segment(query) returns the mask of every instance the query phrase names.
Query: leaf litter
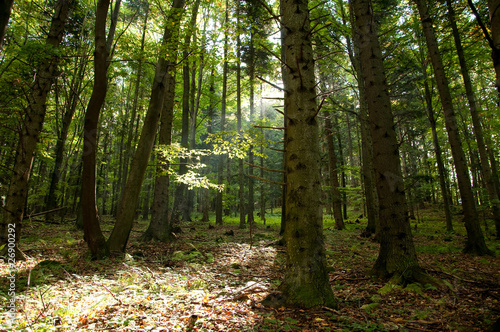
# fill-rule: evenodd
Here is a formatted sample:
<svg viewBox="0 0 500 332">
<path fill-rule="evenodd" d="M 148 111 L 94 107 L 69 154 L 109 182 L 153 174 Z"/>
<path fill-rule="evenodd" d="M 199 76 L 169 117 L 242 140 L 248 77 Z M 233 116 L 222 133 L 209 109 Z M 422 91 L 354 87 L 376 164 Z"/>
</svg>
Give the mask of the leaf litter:
<svg viewBox="0 0 500 332">
<path fill-rule="evenodd" d="M 339 301 L 339 309 L 272 308 L 261 305 L 260 301 L 278 288 L 285 266 L 284 249 L 274 243 L 279 239 L 278 228 L 255 225 L 252 241 L 248 231 L 231 225 L 213 228 L 206 223 L 192 222 L 181 225 L 183 231 L 173 243 L 142 243 L 138 239 L 147 224 L 141 221 L 135 226 L 125 258 L 90 262 L 80 231 L 68 222 L 58 225 L 30 222 L 23 237 L 21 249 L 29 256 L 26 262 L 16 262 L 16 307 L 18 320 L 16 326 L 9 326 L 6 313 L 1 314 L 0 331 L 20 330 L 31 331 L 326 331 L 485 331 L 500 315 L 500 262 L 498 257 L 474 257 L 453 249 L 453 245 L 459 247 L 464 238 L 458 231 L 445 249 L 441 236 L 427 236 L 428 231 L 416 232 L 415 239 L 421 265 L 429 274 L 442 280 L 449 286 L 442 289 L 422 284 L 393 285 L 372 277 L 368 273 L 378 254 L 378 246 L 374 241 L 360 237 L 361 225 L 349 224 L 347 230 L 337 232 L 325 227 L 326 247 L 332 288 Z M 0 287 L 0 305 L 5 308 L 9 299 L 7 279 L 2 277 Z M 8 265 L 0 262 L 0 275 L 9 276 Z M 490 241 L 490 246 L 499 251 L 499 242 Z"/>
</svg>

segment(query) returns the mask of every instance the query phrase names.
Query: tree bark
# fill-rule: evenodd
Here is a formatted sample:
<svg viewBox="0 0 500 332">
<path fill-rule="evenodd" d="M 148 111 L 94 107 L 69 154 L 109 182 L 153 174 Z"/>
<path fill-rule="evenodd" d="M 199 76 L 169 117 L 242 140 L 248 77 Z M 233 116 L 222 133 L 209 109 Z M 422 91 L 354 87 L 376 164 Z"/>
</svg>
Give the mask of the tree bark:
<svg viewBox="0 0 500 332">
<path fill-rule="evenodd" d="M 19 250 L 19 242 L 21 235 L 22 223 L 29 187 L 29 180 L 37 143 L 43 126 L 47 108 L 46 100 L 54 80 L 60 58 L 56 52 L 62 39 L 65 27 L 73 2 L 72 0 L 59 0 L 55 5 L 55 9 L 46 41 L 47 52 L 51 55 L 41 61 L 29 93 L 27 97 L 28 104 L 21 122 L 20 136 L 12 175 L 7 193 L 6 201 L 3 207 L 4 216 L 0 221 L 0 246 L 8 243 L 9 229 L 15 227 L 15 256 L 17 260 L 21 260 L 25 257 Z M 1 252 L 7 252 L 7 244 Z"/>
<path fill-rule="evenodd" d="M 492 252 L 487 248 L 479 222 L 470 180 L 469 173 L 465 156 L 461 143 L 461 138 L 460 136 L 448 82 L 439 50 L 433 26 L 433 21 L 429 14 L 427 5 L 424 0 L 414 0 L 418 8 L 429 53 L 433 67 L 444 114 L 445 123 L 455 167 L 464 215 L 464 220 L 467 233 L 467 242 L 464 251 L 472 254 L 483 255 L 488 255 Z"/>
<path fill-rule="evenodd" d="M 109 51 L 106 46 L 106 21 L 110 0 L 98 0 L 96 11 L 95 36 L 94 67 L 94 85 L 91 97 L 89 101 L 85 115 L 84 124 L 84 147 L 82 160 L 83 164 L 82 175 L 82 185 L 81 200 L 84 232 L 84 236 L 91 253 L 92 258 L 99 259 L 109 255 L 109 250 L 101 230 L 98 216 L 96 190 L 97 178 L 96 174 L 97 170 L 96 157 L 98 146 L 97 138 L 98 122 L 102 106 L 105 100 L 108 82 L 107 74 L 108 66 L 107 62 Z"/>
<path fill-rule="evenodd" d="M 337 168 L 337 160 L 335 152 L 334 142 L 333 137 L 333 128 L 330 117 L 329 113 L 325 111 L 324 113 L 325 119 L 326 138 L 328 150 L 329 170 L 330 182 L 332 198 L 333 212 L 335 223 L 336 229 L 340 230 L 345 229 L 345 225 L 342 216 L 342 201 L 341 194 L 339 189 L 339 185 Z"/>
<path fill-rule="evenodd" d="M 183 52 L 183 59 L 184 63 L 182 72 L 183 74 L 182 122 L 181 139 L 181 145 L 186 148 L 189 148 L 190 110 L 190 98 L 191 94 L 190 83 L 190 71 L 189 67 L 190 55 L 191 41 L 193 30 L 196 26 L 196 22 L 200 1 L 201 0 L 196 0 L 193 6 L 188 30 L 184 39 Z M 189 221 L 191 220 L 188 201 L 189 195 L 187 185 L 183 183 L 177 183 L 174 198 L 174 204 L 172 214 L 173 221 L 176 222 L 180 220 L 181 214 L 185 220 Z M 179 168 L 178 174 L 183 175 L 187 173 L 187 168 L 188 158 L 181 158 Z"/>
<path fill-rule="evenodd" d="M 378 39 L 378 30 L 373 15 L 371 3 L 369 0 L 353 0 L 353 12 L 354 10 L 356 31 L 359 37 L 359 49 L 362 78 L 364 84 L 372 138 L 373 142 L 373 162 L 377 192 L 380 199 L 379 206 L 379 214 L 380 230 L 377 236 L 380 243 L 380 248 L 378 257 L 373 268 L 373 273 L 385 277 L 390 277 L 394 282 L 421 281 L 426 276 L 419 266 L 408 219 L 398 145 L 388 89 L 381 50 Z"/>
<path fill-rule="evenodd" d="M 224 132 L 225 128 L 226 107 L 227 91 L 228 69 L 228 39 L 229 31 L 228 33 L 229 15 L 229 2 L 230 1 L 226 0 L 226 7 L 224 29 L 224 35 L 223 68 L 223 74 L 221 107 L 220 122 L 220 132 Z M 216 225 L 223 225 L 223 191 L 217 191 L 216 196 L 215 204 L 216 214 Z M 219 186 L 223 184 L 224 155 L 219 155 L 217 167 L 217 182 Z"/>
<path fill-rule="evenodd" d="M 169 171 L 169 165 L 161 154 L 157 158 L 159 166 L 156 169 L 155 186 L 150 224 L 142 238 L 145 241 L 156 240 L 161 242 L 170 241 L 172 232 L 172 224 L 168 215 L 169 207 L 169 175 L 164 173 Z M 175 97 L 175 54 L 169 65 L 170 70 L 167 71 L 166 84 L 166 90 L 164 103 L 161 115 L 161 122 L 159 136 L 159 143 L 160 147 L 171 145 L 172 126 L 173 122 Z"/>
<path fill-rule="evenodd" d="M 320 167 L 319 134 L 317 115 L 319 111 L 316 99 L 313 51 L 312 46 L 308 4 L 308 0 L 282 0 L 282 17 L 285 33 L 284 45 L 286 70 L 284 83 L 285 89 L 285 106 L 287 110 L 286 174 L 287 178 L 285 242 L 286 240 L 286 261 L 285 278 L 279 289 L 284 293 L 285 305 L 305 307 L 321 306 L 336 307 L 337 303 L 330 285 L 327 271 L 323 232 L 323 215 L 320 194 L 321 190 Z"/>
<path fill-rule="evenodd" d="M 458 28 L 456 22 L 455 13 L 451 0 L 447 0 L 448 14 L 449 21 L 451 25 L 455 44 L 459 60 L 460 66 L 470 110 L 480 160 L 481 170 L 488 194 L 488 203 L 492 208 L 494 221 L 496 228 L 497 238 L 500 239 L 500 203 L 497 191 L 495 189 L 492 177 L 492 173 L 486 148 L 482 126 L 479 115 L 480 113 L 479 106 L 473 89 L 468 66 L 466 62 L 463 48 Z"/>
<path fill-rule="evenodd" d="M 148 110 L 146 115 L 138 144 L 131 164 L 129 176 L 120 203 L 118 210 L 116 223 L 108 241 L 110 251 L 115 252 L 124 252 L 126 247 L 135 216 L 137 206 L 142 183 L 154 142 L 162 109 L 164 104 L 165 95 L 167 88 L 167 72 L 172 69 L 168 58 L 161 54 L 157 64 Z M 170 17 L 167 20 L 163 38 L 163 45 L 171 48 L 178 44 L 178 31 L 185 1 L 183 0 L 175 0 L 172 5 Z M 175 48 L 173 52 L 169 52 L 169 54 L 175 53 Z"/>
</svg>

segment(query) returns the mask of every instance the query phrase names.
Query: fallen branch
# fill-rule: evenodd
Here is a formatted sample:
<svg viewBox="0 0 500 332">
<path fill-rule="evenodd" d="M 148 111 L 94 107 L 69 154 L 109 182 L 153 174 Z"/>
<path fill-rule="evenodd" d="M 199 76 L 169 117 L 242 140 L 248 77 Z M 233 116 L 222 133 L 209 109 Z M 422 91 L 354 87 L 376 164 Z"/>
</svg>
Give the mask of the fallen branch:
<svg viewBox="0 0 500 332">
<path fill-rule="evenodd" d="M 27 219 L 38 216 L 48 214 L 54 212 L 59 211 L 66 208 L 67 207 L 60 207 L 58 208 L 41 212 L 27 215 L 24 216 L 23 219 Z"/>
</svg>

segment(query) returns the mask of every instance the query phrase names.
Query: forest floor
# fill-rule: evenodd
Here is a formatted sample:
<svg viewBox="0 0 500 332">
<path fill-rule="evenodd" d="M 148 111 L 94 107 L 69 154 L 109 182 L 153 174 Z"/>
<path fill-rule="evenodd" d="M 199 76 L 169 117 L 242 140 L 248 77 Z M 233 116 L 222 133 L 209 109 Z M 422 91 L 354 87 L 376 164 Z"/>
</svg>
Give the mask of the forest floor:
<svg viewBox="0 0 500 332">
<path fill-rule="evenodd" d="M 259 303 L 265 296 L 277 289 L 283 274 L 285 260 L 283 248 L 273 244 L 279 237 L 278 217 L 270 217 L 266 226 L 258 221 L 250 237 L 249 229 L 240 230 L 235 223 L 213 228 L 199 221 L 184 223 L 176 241 L 170 244 L 142 243 L 137 240 L 147 226 L 147 221 L 139 221 L 134 227 L 125 258 L 96 261 L 89 260 L 86 245 L 82 239 L 82 233 L 68 220 L 59 224 L 33 220 L 27 221 L 24 227 L 21 248 L 29 259 L 16 263 L 16 307 L 18 318 L 16 327 L 9 327 L 5 312 L 0 314 L 0 331 L 17 330 L 36 331 L 336 331 L 485 331 L 500 315 L 500 243 L 487 234 L 487 242 L 497 257 L 474 257 L 460 252 L 465 241 L 463 225 L 456 216 L 456 233 L 448 234 L 443 231 L 444 223 L 438 216 L 439 210 L 431 208 L 421 211 L 419 224 L 412 223 L 420 265 L 431 275 L 440 279 L 448 286 L 439 290 L 432 285 L 411 284 L 398 287 L 368 275 L 378 253 L 378 245 L 372 240 L 360 237 L 364 224 L 351 221 L 343 231 L 334 230 L 330 219 L 325 219 L 326 250 L 330 271 L 330 282 L 339 302 L 339 309 L 319 308 L 312 310 L 266 307 Z M 8 265 L 0 262 L 0 305 L 5 309 L 8 299 Z M 107 235 L 112 228 L 113 220 L 104 218 L 103 228 Z M 494 231 L 490 224 L 489 233 Z"/>
</svg>

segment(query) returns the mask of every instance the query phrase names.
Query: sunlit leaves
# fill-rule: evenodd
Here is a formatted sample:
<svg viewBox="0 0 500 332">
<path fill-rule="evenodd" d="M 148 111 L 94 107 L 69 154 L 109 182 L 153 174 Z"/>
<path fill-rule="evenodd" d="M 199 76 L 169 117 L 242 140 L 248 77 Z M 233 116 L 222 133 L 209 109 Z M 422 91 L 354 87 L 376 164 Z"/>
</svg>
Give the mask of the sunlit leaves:
<svg viewBox="0 0 500 332">
<path fill-rule="evenodd" d="M 213 153 L 217 155 L 227 154 L 229 158 L 236 158 L 241 159 L 246 158 L 251 147 L 260 146 L 267 146 L 267 142 L 261 134 L 254 130 L 242 131 L 241 135 L 234 131 L 221 131 L 211 135 L 204 141 L 208 144 L 212 144 L 213 148 Z M 253 150 L 254 155 L 265 158 L 268 157 L 264 154 L 261 154 L 257 149 Z"/>
</svg>

